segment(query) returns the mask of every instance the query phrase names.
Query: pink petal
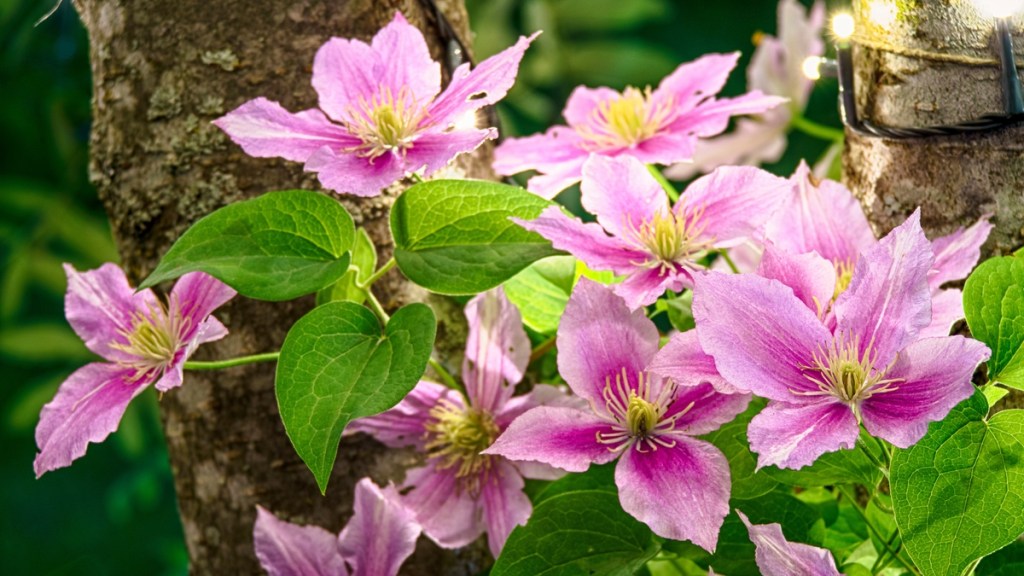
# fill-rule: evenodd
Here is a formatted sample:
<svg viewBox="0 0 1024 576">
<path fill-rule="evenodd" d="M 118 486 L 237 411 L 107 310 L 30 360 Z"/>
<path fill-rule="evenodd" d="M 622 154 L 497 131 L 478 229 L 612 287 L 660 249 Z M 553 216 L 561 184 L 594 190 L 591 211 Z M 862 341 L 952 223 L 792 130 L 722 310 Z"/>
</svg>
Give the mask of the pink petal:
<svg viewBox="0 0 1024 576">
<path fill-rule="evenodd" d="M 929 423 L 943 419 L 953 407 L 973 394 L 972 375 L 979 364 L 989 358 L 991 352 L 983 343 L 960 336 L 920 339 L 901 351 L 885 377 L 897 379 L 893 391 L 874 394 L 862 402 L 861 409 L 864 425 L 872 435 L 884 439 L 901 448 L 906 448 L 914 444 L 925 434 Z"/>
<path fill-rule="evenodd" d="M 71 374 L 61 385 L 53 399 L 43 407 L 35 433 L 36 441 L 39 451 L 34 462 L 34 468 L 37 478 L 49 471 L 67 466 L 86 453 L 88 444 L 102 442 L 108 435 L 116 430 L 129 402 L 152 382 L 144 379 L 133 382 L 129 380 L 134 374 L 134 369 L 126 369 L 114 364 L 100 363 L 90 363 Z"/>
<path fill-rule="evenodd" d="M 468 130 L 456 130 L 444 132 L 428 132 L 417 137 L 411 148 L 405 151 L 405 172 L 416 172 L 423 168 L 424 176 L 428 176 L 445 167 L 460 154 L 471 152 L 476 149 L 486 141 L 497 137 L 497 132 L 493 127 L 483 130 L 472 129 Z"/>
<path fill-rule="evenodd" d="M 659 101 L 671 99 L 674 109 L 685 112 L 692 110 L 699 103 L 715 96 L 724 86 L 731 72 L 735 67 L 740 56 L 739 52 L 724 54 L 708 54 L 696 60 L 681 65 L 669 75 L 663 79 L 655 93 L 655 98 Z"/>
<path fill-rule="evenodd" d="M 548 200 L 554 199 L 560 193 L 571 186 L 580 182 L 582 175 L 582 167 L 584 156 L 564 164 L 553 171 L 534 176 L 529 179 L 527 185 L 528 191 Z"/>
<path fill-rule="evenodd" d="M 550 465 L 571 472 L 582 472 L 587 470 L 592 463 L 602 464 L 615 459 L 616 455 L 608 446 L 597 442 L 596 436 L 598 432 L 606 432 L 611 429 L 609 424 L 590 413 L 571 408 L 542 406 L 532 409 L 513 421 L 500 437 L 482 453 L 502 456 L 511 460 L 537 462 Z"/>
<path fill-rule="evenodd" d="M 414 551 L 421 529 L 410 510 L 405 508 L 395 487 L 390 485 L 382 490 L 368 478 L 364 478 L 356 484 L 353 515 L 337 539 L 337 548 L 352 568 L 352 576 L 396 576 L 402 564 Z"/>
<path fill-rule="evenodd" d="M 706 227 L 700 237 L 711 240 L 716 247 L 729 247 L 754 236 L 784 202 L 789 189 L 789 182 L 760 169 L 751 167 L 723 167 L 695 181 L 688 186 L 676 208 L 686 214 L 702 213 L 698 222 Z"/>
<path fill-rule="evenodd" d="M 402 88 L 408 89 L 416 102 L 425 106 L 439 93 L 441 85 L 441 76 L 440 65 L 431 58 L 429 48 L 420 30 L 409 24 L 402 14 L 396 11 L 394 19 L 374 36 L 371 43 L 371 48 L 377 55 L 382 64 L 381 75 L 376 78 L 379 86 L 391 88 L 395 97 Z"/>
<path fill-rule="evenodd" d="M 179 352 L 176 356 L 176 360 L 171 365 L 164 369 L 162 376 L 154 383 L 154 387 L 160 392 L 163 393 L 180 386 L 182 384 L 184 376 L 183 372 L 186 355 Z"/>
<path fill-rule="evenodd" d="M 424 380 L 420 380 L 414 389 L 395 407 L 378 415 L 356 419 L 349 423 L 345 430 L 345 435 L 360 432 L 368 434 L 380 442 L 392 448 L 411 446 L 423 451 L 426 438 L 425 425 L 431 419 L 430 412 L 442 398 L 459 406 L 463 403 L 459 393 L 440 384 Z"/>
<path fill-rule="evenodd" d="M 741 96 L 707 101 L 697 106 L 694 110 L 683 115 L 671 124 L 667 129 L 676 132 L 687 132 L 703 138 L 714 136 L 719 134 L 727 128 L 730 120 L 734 116 L 763 113 L 787 102 L 786 98 L 765 95 L 758 91 L 753 91 Z"/>
<path fill-rule="evenodd" d="M 358 145 L 361 141 L 341 126 L 333 124 L 320 110 L 312 109 L 293 114 L 277 103 L 262 97 L 249 101 L 213 122 L 249 155 L 255 157 L 278 157 L 297 162 L 305 162 L 313 153 L 325 146 L 338 150 Z"/>
<path fill-rule="evenodd" d="M 853 264 L 861 253 L 877 242 L 860 204 L 850 191 L 841 184 L 830 180 L 816 181 L 806 163 L 802 162 L 789 181 L 791 186 L 788 198 L 766 227 L 766 238 L 783 250 L 798 254 L 812 251 L 833 262 Z"/>
<path fill-rule="evenodd" d="M 511 422 L 530 409 L 540 406 L 550 406 L 574 408 L 581 410 L 588 410 L 588 404 L 581 398 L 569 395 L 564 386 L 559 387 L 543 384 L 535 384 L 528 393 L 512 397 L 495 415 L 495 420 L 500 429 L 505 429 Z"/>
<path fill-rule="evenodd" d="M 994 226 L 988 220 L 988 216 L 983 216 L 980 220 L 966 230 L 962 228 L 949 235 L 938 238 L 932 241 L 932 246 L 935 256 L 935 261 L 932 269 L 929 273 L 929 283 L 934 291 L 947 282 L 963 279 L 969 275 L 980 258 L 980 250 Z"/>
<path fill-rule="evenodd" d="M 681 162 L 689 162 L 693 159 L 698 141 L 698 137 L 690 132 L 662 130 L 622 152 L 622 156 L 631 157 L 645 164 L 652 164 L 669 165 Z"/>
<path fill-rule="evenodd" d="M 317 526 L 302 526 L 283 521 L 262 507 L 257 505 L 257 517 L 253 532 L 255 552 L 262 568 L 271 576 L 347 576 L 348 572 L 339 550 L 336 536 Z"/>
<path fill-rule="evenodd" d="M 621 97 L 620 93 L 607 87 L 591 88 L 579 86 L 573 90 L 568 99 L 563 114 L 569 126 L 589 125 L 593 114 L 603 103 L 614 101 Z"/>
<path fill-rule="evenodd" d="M 354 153 L 338 152 L 328 148 L 322 148 L 307 160 L 304 170 L 317 173 L 321 186 L 339 193 L 347 193 L 364 197 L 377 196 L 386 188 L 403 177 L 406 172 L 403 160 L 392 153 L 386 153 L 373 159 L 358 156 Z"/>
<path fill-rule="evenodd" d="M 786 149 L 788 128 L 790 116 L 785 107 L 779 107 L 768 112 L 761 118 L 756 119 L 742 118 L 736 121 L 735 130 L 712 139 L 699 140 L 692 155 L 692 161 L 674 164 L 665 170 L 665 176 L 675 180 L 683 180 L 688 179 L 700 173 L 707 173 L 720 166 L 739 165 L 755 166 L 778 161 Z"/>
<path fill-rule="evenodd" d="M 434 123 L 442 125 L 448 124 L 465 112 L 491 105 L 502 99 L 515 82 L 520 62 L 526 50 L 539 33 L 535 33 L 529 37 L 520 37 L 516 44 L 495 55 L 477 64 L 471 71 L 468 64 L 461 65 L 454 71 L 450 84 L 428 109 L 428 114 Z"/>
<path fill-rule="evenodd" d="M 770 402 L 765 409 L 752 419 L 748 429 L 748 436 L 752 451 L 758 454 L 758 469 L 772 464 L 782 468 L 798 469 L 812 463 L 825 452 L 854 448 L 859 432 L 858 422 L 851 409 L 847 406 L 830 398 L 802 404 L 790 404 L 783 402 Z"/>
<path fill-rule="evenodd" d="M 568 300 L 557 334 L 558 364 L 560 373 L 574 393 L 597 406 L 603 406 L 602 393 L 608 381 L 614 382 L 616 377 L 624 371 L 631 383 L 635 383 L 638 374 L 645 370 L 658 350 L 659 334 L 655 326 L 645 315 L 643 309 L 631 312 L 623 301 L 606 287 L 582 277 Z"/>
<path fill-rule="evenodd" d="M 747 69 L 748 88 L 761 90 L 767 93 L 791 98 L 791 106 L 798 110 L 803 110 L 814 83 L 802 73 L 802 65 L 807 57 L 824 55 L 824 45 L 821 36 L 825 18 L 824 2 L 816 2 L 808 15 L 808 10 L 796 0 L 782 0 L 778 7 L 778 38 L 766 37 L 758 46 Z"/>
<path fill-rule="evenodd" d="M 548 199 L 555 197 L 561 190 L 580 180 L 583 163 L 589 155 L 582 149 L 580 137 L 571 129 L 561 126 L 555 126 L 545 133 L 522 138 L 509 138 L 495 148 L 492 166 L 496 173 L 503 175 L 511 175 L 527 170 L 537 170 L 550 176 L 534 182 L 538 177 L 531 179 L 529 190 Z"/>
<path fill-rule="evenodd" d="M 752 525 L 747 517 L 737 510 L 737 515 L 746 526 L 751 540 L 755 545 L 755 561 L 763 576 L 839 576 L 833 556 L 829 550 L 800 543 L 791 543 L 785 539 L 780 524 Z"/>
<path fill-rule="evenodd" d="M 65 302 L 65 313 L 68 321 L 90 350 L 99 355 L 110 360 L 131 360 L 133 356 L 112 346 L 126 343 L 122 333 L 130 332 L 133 326 L 135 314 L 142 312 L 148 314 L 150 310 L 161 306 L 151 290 L 144 290 L 136 293 L 129 284 L 123 271 L 116 264 L 108 263 L 97 269 L 79 273 L 69 264 L 64 265 L 68 280 Z"/>
<path fill-rule="evenodd" d="M 696 331 L 690 331 L 673 334 L 667 344 L 658 351 L 648 368 L 651 373 L 672 379 L 680 387 L 693 387 L 707 383 L 723 394 L 736 393 L 737 389 L 720 375 L 715 365 L 714 359 L 701 348 Z"/>
<path fill-rule="evenodd" d="M 948 336 L 954 324 L 965 317 L 963 306 L 963 296 L 961 291 L 957 289 L 944 289 L 933 293 L 931 301 L 932 313 L 931 322 L 918 333 L 918 338 L 927 338 Z"/>
<path fill-rule="evenodd" d="M 345 123 L 352 119 L 354 110 L 359 110 L 362 103 L 369 103 L 381 92 L 382 82 L 388 63 L 382 62 L 377 52 L 361 40 L 335 38 L 330 39 L 319 48 L 314 58 L 312 78 L 311 82 L 319 97 L 319 107 L 334 120 Z M 391 90 L 394 97 L 399 97 L 400 86 L 382 86 Z"/>
<path fill-rule="evenodd" d="M 683 436 L 672 438 L 677 442 L 673 448 L 660 447 L 656 450 L 642 453 L 633 448 L 628 449 L 621 457 L 615 471 L 615 480 L 619 490 L 620 503 L 625 511 L 650 527 L 656 535 L 676 540 L 688 540 L 710 552 L 714 552 L 722 523 L 729 510 L 728 503 L 731 483 L 727 460 L 717 448 L 705 442 Z"/>
<path fill-rule="evenodd" d="M 609 237 L 597 223 L 583 223 L 579 219 L 566 215 L 559 206 L 549 206 L 534 220 L 526 221 L 515 218 L 511 219 L 523 228 L 537 233 L 550 241 L 555 248 L 569 252 L 586 263 L 589 267 L 599 270 L 611 270 L 619 274 L 626 274 L 635 270 L 638 262 L 646 261 L 649 256 L 646 252 L 635 249 L 617 237 Z"/>
<path fill-rule="evenodd" d="M 638 266 L 621 282 L 611 286 L 612 291 L 624 300 L 629 310 L 636 310 L 653 303 L 668 290 L 678 292 L 686 288 L 692 287 L 692 278 L 690 272 L 677 265 L 672 269 L 663 269 L 656 266 L 648 267 Z"/>
<path fill-rule="evenodd" d="M 747 390 L 769 399 L 794 402 L 793 390 L 814 391 L 818 388 L 806 379 L 802 367 L 810 364 L 816 351 L 832 340 L 832 336 L 813 312 L 794 296 L 792 290 L 776 281 L 749 275 L 732 275 L 712 272 L 697 279 L 694 291 L 693 311 L 700 343 L 705 352 L 712 356 L 721 375 L 738 389 Z"/>
<path fill-rule="evenodd" d="M 835 266 L 814 252 L 796 255 L 778 249 L 769 244 L 765 250 L 757 272 L 760 276 L 776 280 L 793 289 L 795 295 L 820 318 L 828 308 L 834 295 L 837 277 Z"/>
<path fill-rule="evenodd" d="M 475 408 L 494 414 L 498 413 L 514 392 L 514 387 L 522 378 L 531 354 L 531 344 L 523 327 L 520 312 L 506 297 L 501 287 L 474 297 L 467 305 L 465 311 L 469 329 L 462 375 L 470 402 Z"/>
<path fill-rule="evenodd" d="M 676 420 L 675 430 L 683 434 L 693 436 L 707 434 L 732 421 L 736 416 L 745 411 L 752 396 L 743 393 L 723 394 L 707 383 L 691 387 L 681 387 L 664 417 L 669 418 L 685 410 L 683 415 Z"/>
<path fill-rule="evenodd" d="M 669 206 L 667 195 L 661 186 L 650 173 L 647 167 L 634 158 L 627 156 L 614 158 L 593 154 L 584 164 L 581 191 L 581 201 L 584 208 L 596 216 L 601 226 L 612 235 L 627 239 L 633 239 L 642 225 L 653 220 L 656 214 L 668 215 Z"/>
<path fill-rule="evenodd" d="M 462 489 L 455 475 L 457 467 L 440 470 L 435 468 L 436 460 L 428 460 L 426 466 L 408 470 L 404 487 L 412 486 L 414 488 L 404 496 L 402 501 L 414 514 L 427 536 L 440 546 L 446 548 L 460 548 L 470 543 L 480 536 L 485 530 L 480 503 L 467 491 Z"/>
<path fill-rule="evenodd" d="M 514 464 L 522 477 L 526 479 L 550 481 L 558 480 L 566 475 L 565 471 L 553 466 L 536 462 L 524 461 L 516 461 Z"/>
<path fill-rule="evenodd" d="M 498 557 L 510 533 L 515 527 L 526 523 L 532 511 L 532 506 L 529 499 L 523 492 L 524 482 L 515 466 L 506 461 L 498 460 L 495 464 L 482 487 L 480 496 L 487 530 L 489 547 L 493 556 Z"/>
<path fill-rule="evenodd" d="M 848 334 L 858 337 L 862 354 L 870 347 L 873 364 L 877 367 L 886 366 L 898 352 L 916 338 L 919 331 L 931 322 L 931 292 L 928 286 L 927 275 L 932 266 L 933 258 L 931 246 L 919 225 L 919 209 L 910 218 L 862 255 L 857 262 L 849 288 L 837 298 L 834 306 L 837 320 L 836 334 Z"/>
<path fill-rule="evenodd" d="M 236 292 L 224 283 L 202 272 L 192 272 L 182 276 L 171 291 L 169 314 L 180 314 L 186 321 L 186 328 L 179 337 L 184 343 L 198 338 L 201 330 L 210 314 L 235 296 Z M 222 335 L 223 324 L 219 326 L 205 326 L 202 336 L 209 342 L 214 335 Z"/>
</svg>

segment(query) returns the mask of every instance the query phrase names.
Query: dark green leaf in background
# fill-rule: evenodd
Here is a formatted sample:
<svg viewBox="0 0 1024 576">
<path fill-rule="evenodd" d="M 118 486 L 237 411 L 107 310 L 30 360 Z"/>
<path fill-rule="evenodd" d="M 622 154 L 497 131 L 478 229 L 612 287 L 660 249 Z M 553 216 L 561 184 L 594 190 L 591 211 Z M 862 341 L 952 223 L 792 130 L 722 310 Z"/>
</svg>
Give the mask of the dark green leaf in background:
<svg viewBox="0 0 1024 576">
<path fill-rule="evenodd" d="M 350 302 L 332 302 L 318 307 L 299 320 L 290 330 L 282 347 L 275 382 L 278 405 L 285 429 L 297 452 L 313 473 L 321 490 L 325 491 L 337 455 L 338 445 L 345 426 L 353 419 L 380 413 L 394 406 L 411 391 L 423 374 L 433 346 L 437 322 L 430 308 L 422 304 L 410 304 L 398 310 L 391 318 L 383 332 L 377 319 L 369 310 Z"/>
<path fill-rule="evenodd" d="M 394 204 L 391 214 L 391 227 L 395 245 L 395 257 L 399 267 L 410 280 L 434 292 L 453 295 L 478 293 L 497 286 L 540 258 L 558 254 L 544 238 L 517 225 L 510 218 L 532 219 L 552 203 L 521 188 L 492 182 L 463 180 L 434 180 L 415 185 L 404 192 Z"/>
<path fill-rule="evenodd" d="M 364 282 L 375 272 L 377 265 L 377 253 L 372 241 L 364 228 L 358 228 L 356 233 L 351 255 L 350 269 L 335 283 L 317 293 L 317 305 L 333 301 L 349 301 L 361 305 L 366 299 L 367 295 L 365 290 L 359 287 L 357 283 Z M 353 266 L 359 270 L 352 270 Z"/>
<path fill-rule="evenodd" d="M 989 408 L 981 393 L 976 394 L 956 407 L 943 421 L 932 423 L 926 436 L 908 450 L 897 450 L 892 460 L 890 480 L 895 517 L 905 546 L 924 576 L 958 575 L 974 561 L 1008 545 L 1024 532 L 1024 410 L 1004 410 L 985 420 Z"/>
<path fill-rule="evenodd" d="M 275 301 L 287 300 L 322 289 L 336 282 L 347 270 L 355 232 L 353 221 L 343 206 L 334 199 L 312 191 L 294 190 L 268 193 L 254 199 L 226 206 L 198 221 L 175 242 L 155 270 L 139 287 L 144 288 L 195 271 L 203 271 L 216 277 L 247 297 Z"/>
</svg>

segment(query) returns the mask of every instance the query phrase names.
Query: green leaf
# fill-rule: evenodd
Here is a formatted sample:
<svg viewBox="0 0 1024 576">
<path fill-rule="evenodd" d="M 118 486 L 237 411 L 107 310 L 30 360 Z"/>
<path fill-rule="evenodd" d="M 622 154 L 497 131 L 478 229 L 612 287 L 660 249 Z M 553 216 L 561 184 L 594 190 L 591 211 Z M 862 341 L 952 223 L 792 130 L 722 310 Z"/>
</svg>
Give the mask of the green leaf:
<svg viewBox="0 0 1024 576">
<path fill-rule="evenodd" d="M 746 432 L 749 422 L 765 405 L 764 401 L 755 399 L 744 413 L 715 431 L 703 437 L 720 449 L 729 461 L 732 489 L 731 497 L 735 499 L 751 499 L 773 491 L 779 484 L 764 472 L 756 472 L 757 457 L 749 449 Z"/>
<path fill-rule="evenodd" d="M 1024 343 L 1024 258 L 1008 256 L 988 260 L 980 265 L 966 281 L 964 289 L 964 309 L 967 322 L 973 336 L 988 345 L 993 352 L 988 364 L 990 381 L 999 382 L 1007 386 L 1024 390 L 1024 353 L 1021 348 Z"/>
<path fill-rule="evenodd" d="M 345 426 L 353 419 L 380 413 L 394 406 L 412 390 L 425 370 L 434 343 L 436 320 L 430 308 L 422 304 L 410 304 L 400 309 L 392 316 L 383 333 L 376 317 L 364 307 L 348 302 L 332 302 L 316 308 L 298 321 L 287 334 L 278 362 L 275 385 L 279 409 L 287 433 L 299 455 L 314 474 L 321 491 L 325 491 L 337 455 L 338 445 Z"/>
<path fill-rule="evenodd" d="M 491 576 L 516 576 L 528 574 L 532 576 L 628 576 L 641 569 L 645 563 L 656 555 L 660 548 L 648 527 L 621 510 L 616 493 L 603 490 L 577 490 L 554 495 L 538 504 L 526 525 L 516 527 L 509 537 L 491 572 Z"/>
<path fill-rule="evenodd" d="M 585 473 L 569 474 L 558 480 L 551 483 L 538 493 L 533 500 L 535 506 L 542 502 L 555 496 L 569 492 L 584 491 L 602 491 L 617 494 L 617 487 L 614 480 L 615 461 L 604 465 L 592 465 Z"/>
<path fill-rule="evenodd" d="M 506 282 L 503 287 L 508 298 L 520 311 L 524 325 L 541 334 L 551 334 L 555 332 L 573 287 L 575 272 L 575 259 L 571 256 L 554 256 L 537 261 Z"/>
<path fill-rule="evenodd" d="M 1024 542 L 1017 540 L 1015 542 L 982 560 L 975 571 L 975 576 L 1018 576 L 1024 573 Z"/>
<path fill-rule="evenodd" d="M 958 575 L 974 561 L 1008 545 L 1024 532 L 1024 420 L 1024 410 L 1004 410 L 985 420 L 989 408 L 983 394 L 977 393 L 952 410 L 943 421 L 932 423 L 926 436 L 910 449 L 896 451 L 892 461 L 890 481 L 895 515 L 906 548 L 924 575 Z"/>
<path fill-rule="evenodd" d="M 880 459 L 880 452 L 876 443 L 862 430 L 855 449 L 825 453 L 812 464 L 798 470 L 782 469 L 772 465 L 763 469 L 767 475 L 778 481 L 789 485 L 806 487 L 823 486 L 839 484 L 858 483 L 868 486 L 876 486 L 881 479 L 882 471 L 865 455 L 864 450 L 871 449 L 873 454 Z"/>
<path fill-rule="evenodd" d="M 343 275 L 339 281 L 317 293 L 317 306 L 333 301 L 349 301 L 360 305 L 365 301 L 367 296 L 366 291 L 358 286 L 356 282 L 365 282 L 375 272 L 377 265 L 377 256 L 375 246 L 364 228 L 358 228 L 351 254 L 352 261 L 349 270 Z M 352 270 L 351 266 L 357 267 L 358 271 Z"/>
<path fill-rule="evenodd" d="M 515 224 L 509 217 L 531 220 L 552 203 L 520 188 L 491 182 L 462 180 L 434 180 L 415 185 L 405 191 L 394 204 L 391 214 L 391 228 L 395 243 L 395 258 L 400 269 L 412 281 L 434 292 L 452 295 L 475 294 L 497 286 L 540 258 L 558 254 L 546 239 Z"/>
<path fill-rule="evenodd" d="M 317 291 L 336 282 L 348 269 L 350 251 L 354 238 L 354 224 L 343 206 L 334 199 L 312 191 L 293 190 L 268 193 L 254 199 L 229 205 L 199 220 L 175 242 L 155 270 L 139 287 L 146 288 L 192 271 L 203 271 L 219 279 L 246 296 L 257 299 L 276 301 L 286 300 Z"/>
<path fill-rule="evenodd" d="M 80 338 L 67 325 L 59 324 L 43 323 L 37 324 L 5 327 L 0 333 L 0 355 L 26 362 L 72 362 L 76 363 L 96 360 L 95 355 L 88 350 Z"/>
<path fill-rule="evenodd" d="M 603 33 L 634 28 L 648 22 L 666 18 L 671 10 L 671 5 L 664 0 L 633 0 L 626 2 L 615 0 L 561 0 L 551 4 L 555 16 L 561 29 L 569 31 L 582 31 Z"/>
<path fill-rule="evenodd" d="M 693 294 L 692 290 L 688 290 L 677 297 L 669 297 L 666 301 L 666 308 L 669 320 L 673 327 L 680 331 L 687 331 L 695 328 L 695 323 L 692 311 Z"/>
</svg>

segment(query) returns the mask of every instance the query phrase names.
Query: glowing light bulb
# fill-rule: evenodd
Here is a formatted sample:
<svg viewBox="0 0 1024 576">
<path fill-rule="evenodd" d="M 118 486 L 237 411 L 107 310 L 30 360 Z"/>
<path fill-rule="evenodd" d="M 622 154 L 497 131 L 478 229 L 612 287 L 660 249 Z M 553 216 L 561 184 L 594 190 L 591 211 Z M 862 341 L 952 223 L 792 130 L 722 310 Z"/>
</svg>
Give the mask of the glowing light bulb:
<svg viewBox="0 0 1024 576">
<path fill-rule="evenodd" d="M 822 58 L 817 56 L 809 56 L 802 62 L 802 71 L 805 77 L 810 80 L 815 81 L 819 80 L 821 77 L 821 73 L 820 69 L 822 61 Z"/>
<path fill-rule="evenodd" d="M 869 18 L 872 23 L 882 28 L 890 28 L 896 23 L 898 15 L 898 10 L 896 5 L 888 0 L 876 0 L 870 3 L 869 12 Z"/>
<path fill-rule="evenodd" d="M 847 40 L 854 35 L 855 27 L 855 22 L 853 16 L 847 13 L 839 13 L 834 15 L 831 21 L 831 29 L 836 38 L 840 40 Z"/>
<path fill-rule="evenodd" d="M 976 7 L 983 15 L 995 18 L 1007 18 L 1024 10 L 1024 0 L 973 0 Z"/>
</svg>

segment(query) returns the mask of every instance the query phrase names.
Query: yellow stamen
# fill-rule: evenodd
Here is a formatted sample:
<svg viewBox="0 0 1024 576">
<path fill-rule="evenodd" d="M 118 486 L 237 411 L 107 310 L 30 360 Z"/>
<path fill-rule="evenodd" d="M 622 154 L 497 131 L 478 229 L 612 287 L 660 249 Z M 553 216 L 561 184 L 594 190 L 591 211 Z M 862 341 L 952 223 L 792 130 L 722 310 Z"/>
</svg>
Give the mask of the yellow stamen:
<svg viewBox="0 0 1024 576">
<path fill-rule="evenodd" d="M 849 287 L 854 271 L 854 262 L 849 260 L 834 263 L 836 271 L 836 280 L 835 289 L 833 297 L 833 301 Z"/>
<path fill-rule="evenodd" d="M 669 210 L 657 212 L 651 220 L 641 223 L 639 227 L 628 221 L 626 227 L 631 233 L 635 242 L 654 257 L 645 265 L 667 269 L 674 268 L 676 264 L 692 259 L 693 255 L 711 247 L 712 239 L 702 238 L 706 225 L 703 220 L 704 208 L 698 208 L 677 214 Z"/>
<path fill-rule="evenodd" d="M 812 364 L 801 368 L 812 373 L 803 375 L 818 387 L 818 391 L 805 391 L 791 390 L 794 394 L 808 396 L 832 396 L 850 407 L 860 420 L 860 404 L 873 395 L 897 390 L 901 378 L 886 378 L 885 375 L 895 362 L 895 359 L 883 369 L 876 369 L 874 364 L 876 360 L 870 345 L 862 352 L 860 348 L 859 338 L 837 338 L 828 345 L 815 352 Z"/>
<path fill-rule="evenodd" d="M 489 412 L 471 408 L 463 408 L 445 399 L 441 399 L 430 411 L 430 419 L 425 426 L 428 437 L 426 447 L 429 457 L 438 461 L 436 465 L 439 470 L 457 467 L 456 476 L 459 480 L 459 489 L 467 491 L 472 494 L 478 493 L 481 480 L 491 469 L 493 462 L 493 456 L 479 454 L 493 443 L 500 433 L 500 429 Z"/>
<path fill-rule="evenodd" d="M 390 151 L 402 153 L 413 145 L 412 141 L 426 115 L 425 109 L 418 104 L 408 88 L 403 87 L 396 96 L 389 88 L 383 88 L 368 101 L 361 96 L 357 106 L 349 106 L 347 129 L 362 140 L 363 144 L 345 151 L 353 151 L 361 156 L 373 159 Z"/>
<path fill-rule="evenodd" d="M 117 332 L 125 341 L 112 343 L 111 347 L 126 353 L 132 358 L 118 361 L 121 365 L 137 369 L 131 381 L 136 381 L 157 369 L 164 369 L 173 361 L 181 345 L 180 335 L 189 328 L 189 320 L 178 313 L 170 314 L 160 303 L 151 303 L 147 311 L 135 311 L 132 317 L 132 325 L 130 329 Z M 177 310 L 177 305 L 171 308 Z"/>
<path fill-rule="evenodd" d="M 606 385 L 602 393 L 608 414 L 605 418 L 613 427 L 613 431 L 600 431 L 595 434 L 597 442 L 608 445 L 611 452 L 622 452 L 632 446 L 639 452 L 657 450 L 659 446 L 669 448 L 676 446 L 676 441 L 666 435 L 675 429 L 676 421 L 684 415 L 693 407 L 693 402 L 683 410 L 666 419 L 665 414 L 675 398 L 676 384 L 670 380 L 664 383 L 657 397 L 652 397 L 651 377 L 645 372 L 638 373 L 636 387 L 631 387 L 624 367 L 615 377 L 614 385 L 610 376 L 606 378 Z"/>
<path fill-rule="evenodd" d="M 668 123 L 673 113 L 673 102 L 671 98 L 665 98 L 657 103 L 652 102 L 652 92 L 649 86 L 643 91 L 633 87 L 629 87 L 617 98 L 601 102 L 591 113 L 590 122 L 575 128 L 584 141 L 584 147 L 590 151 L 599 151 L 633 146 L 653 136 Z"/>
</svg>

